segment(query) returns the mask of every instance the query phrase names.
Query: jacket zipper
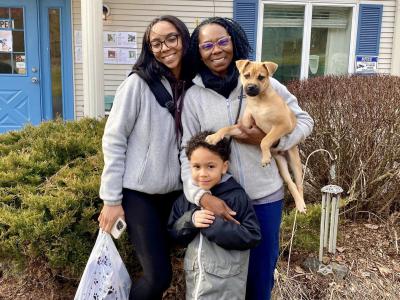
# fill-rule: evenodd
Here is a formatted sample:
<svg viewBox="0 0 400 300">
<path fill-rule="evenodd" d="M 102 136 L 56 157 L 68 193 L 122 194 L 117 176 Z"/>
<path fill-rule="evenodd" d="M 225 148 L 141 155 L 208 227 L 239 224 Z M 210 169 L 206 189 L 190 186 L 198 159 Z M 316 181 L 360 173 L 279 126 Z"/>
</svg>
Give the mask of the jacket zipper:
<svg viewBox="0 0 400 300">
<path fill-rule="evenodd" d="M 150 143 L 149 143 L 145 157 L 140 171 L 138 179 L 138 183 L 140 184 L 142 183 L 144 174 L 146 167 L 150 152 Z"/>
<path fill-rule="evenodd" d="M 235 158 L 238 170 L 239 176 L 239 182 L 243 187 L 244 185 L 244 178 L 242 170 L 240 157 L 239 154 L 239 149 L 238 149 L 236 144 L 231 143 L 231 147 L 235 149 L 235 154 L 236 152 Z M 226 99 L 228 115 L 229 122 L 232 126 L 235 120 L 233 120 L 231 108 L 231 102 L 229 98 L 227 99 Z"/>
<path fill-rule="evenodd" d="M 195 300 L 198 300 L 199 289 L 200 289 L 201 278 L 203 274 L 203 270 L 201 262 L 201 253 L 203 240 L 203 236 L 200 232 L 200 236 L 198 249 L 197 258 L 199 269 L 199 276 L 195 291 Z"/>
</svg>

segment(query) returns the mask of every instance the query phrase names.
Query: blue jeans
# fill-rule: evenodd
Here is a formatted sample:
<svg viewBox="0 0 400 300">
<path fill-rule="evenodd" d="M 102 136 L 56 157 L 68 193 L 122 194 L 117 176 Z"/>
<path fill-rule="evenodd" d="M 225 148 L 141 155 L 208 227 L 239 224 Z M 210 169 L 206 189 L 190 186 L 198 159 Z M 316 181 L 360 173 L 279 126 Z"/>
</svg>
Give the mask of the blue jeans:
<svg viewBox="0 0 400 300">
<path fill-rule="evenodd" d="M 262 239 L 259 245 L 251 250 L 247 283 L 246 296 L 246 300 L 269 300 L 271 297 L 271 293 L 274 283 L 274 271 L 279 254 L 279 240 L 280 228 L 283 204 L 283 200 L 259 205 L 254 205 L 256 215 L 260 224 Z"/>
</svg>

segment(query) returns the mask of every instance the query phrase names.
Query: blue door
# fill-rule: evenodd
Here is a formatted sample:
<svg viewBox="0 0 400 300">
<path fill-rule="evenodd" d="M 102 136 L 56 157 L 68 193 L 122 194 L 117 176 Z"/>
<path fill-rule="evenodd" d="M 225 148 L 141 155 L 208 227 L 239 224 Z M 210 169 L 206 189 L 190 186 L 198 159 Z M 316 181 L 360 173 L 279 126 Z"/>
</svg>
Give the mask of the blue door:
<svg viewBox="0 0 400 300">
<path fill-rule="evenodd" d="M 17 130 L 28 124 L 36 125 L 42 121 L 57 118 L 69 120 L 74 118 L 74 108 L 72 74 L 72 48 L 71 25 L 71 9 L 69 0 L 0 0 L 0 133 L 12 130 Z"/>
<path fill-rule="evenodd" d="M 71 15 L 70 0 L 39 0 L 39 12 L 40 20 L 39 24 L 40 30 L 41 59 L 42 63 L 41 73 L 42 103 L 42 120 L 48 120 L 56 118 L 61 118 L 65 120 L 70 120 L 74 118 L 73 86 L 72 77 L 72 48 L 71 25 Z"/>
<path fill-rule="evenodd" d="M 28 123 L 37 124 L 41 122 L 41 102 L 39 42 L 38 25 L 38 13 L 36 1 L 28 0 L 0 0 L 0 133 L 5 131 L 18 129 Z"/>
</svg>

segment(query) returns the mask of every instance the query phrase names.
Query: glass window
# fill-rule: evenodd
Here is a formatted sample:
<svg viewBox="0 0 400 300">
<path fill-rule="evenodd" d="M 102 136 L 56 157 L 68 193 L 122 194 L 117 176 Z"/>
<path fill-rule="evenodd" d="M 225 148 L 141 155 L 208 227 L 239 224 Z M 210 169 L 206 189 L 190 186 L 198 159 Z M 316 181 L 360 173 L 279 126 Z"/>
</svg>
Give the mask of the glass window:
<svg viewBox="0 0 400 300">
<path fill-rule="evenodd" d="M 262 48 L 262 61 L 272 61 L 278 64 L 278 68 L 274 76 L 277 80 L 284 82 L 291 80 L 300 78 L 303 36 L 304 18 L 305 7 L 292 5 L 273 5 L 265 4 L 264 9 Z"/>
<path fill-rule="evenodd" d="M 0 18 L 3 19 L 8 19 L 9 17 L 9 8 L 1 7 L 0 8 Z"/>
<path fill-rule="evenodd" d="M 14 60 L 14 73 L 19 74 L 26 74 L 25 54 L 26 53 L 17 53 L 19 54 L 14 53 L 13 62 Z"/>
<path fill-rule="evenodd" d="M 12 72 L 12 65 L 11 54 L 9 53 L 0 52 L 0 74 L 11 74 Z"/>
<path fill-rule="evenodd" d="M 308 77 L 313 77 L 322 75 L 333 74 L 338 75 L 348 73 L 349 54 L 351 34 L 352 14 L 352 8 L 346 7 L 339 7 L 313 6 L 310 46 Z"/>
<path fill-rule="evenodd" d="M 25 51 L 24 42 L 24 31 L 12 31 L 12 37 L 13 51 L 16 52 L 23 52 Z"/>
<path fill-rule="evenodd" d="M 24 13 L 23 8 L 13 8 L 1 7 L 0 10 L 0 73 L 5 74 L 26 74 L 25 46 L 24 35 Z"/>
<path fill-rule="evenodd" d="M 49 9 L 48 13 L 49 21 L 49 29 L 50 49 L 51 71 L 52 95 L 53 118 L 59 117 L 63 118 L 62 101 L 62 88 L 61 65 L 61 47 L 60 40 L 61 36 L 60 31 L 60 9 Z"/>
<path fill-rule="evenodd" d="M 13 20 L 14 28 L 17 29 L 23 29 L 24 27 L 23 13 L 23 9 L 21 8 L 11 8 L 11 19 Z"/>
</svg>

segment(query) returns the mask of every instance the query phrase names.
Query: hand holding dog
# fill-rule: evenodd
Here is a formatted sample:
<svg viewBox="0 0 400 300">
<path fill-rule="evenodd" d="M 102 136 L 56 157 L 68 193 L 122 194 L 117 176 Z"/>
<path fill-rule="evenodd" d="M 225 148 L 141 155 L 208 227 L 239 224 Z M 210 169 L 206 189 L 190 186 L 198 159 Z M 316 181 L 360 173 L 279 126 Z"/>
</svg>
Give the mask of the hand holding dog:
<svg viewBox="0 0 400 300">
<path fill-rule="evenodd" d="M 240 121 L 237 126 L 238 126 L 238 128 L 241 132 L 242 133 L 233 137 L 238 141 L 238 142 L 248 144 L 256 145 L 260 145 L 261 141 L 265 136 L 266 134 L 258 127 L 254 124 L 249 128 L 245 127 Z"/>
<path fill-rule="evenodd" d="M 200 228 L 206 228 L 210 226 L 214 221 L 215 220 L 214 213 L 208 210 L 204 209 L 200 210 L 196 210 L 193 214 L 192 219 L 195 227 Z"/>
<path fill-rule="evenodd" d="M 221 217 L 226 221 L 231 221 L 235 223 L 240 224 L 233 216 L 235 216 L 237 212 L 232 211 L 228 205 L 225 202 L 218 198 L 209 194 L 204 194 L 200 200 L 200 205 L 207 210 L 211 211 L 212 212 L 216 215 Z"/>
</svg>

